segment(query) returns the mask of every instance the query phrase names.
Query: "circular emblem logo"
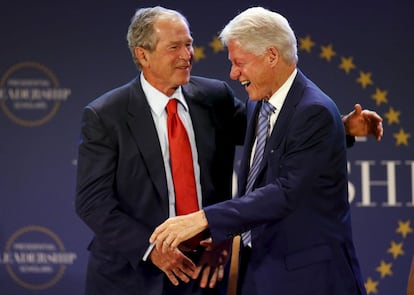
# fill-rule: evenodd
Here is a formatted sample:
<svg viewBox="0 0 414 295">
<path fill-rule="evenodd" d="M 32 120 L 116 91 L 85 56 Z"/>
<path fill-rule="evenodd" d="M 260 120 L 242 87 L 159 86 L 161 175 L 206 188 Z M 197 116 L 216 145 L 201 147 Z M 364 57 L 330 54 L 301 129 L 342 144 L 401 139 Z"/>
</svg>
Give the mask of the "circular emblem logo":
<svg viewBox="0 0 414 295">
<path fill-rule="evenodd" d="M 76 253 L 66 251 L 62 242 L 58 236 L 50 230 L 41 226 L 27 226 L 14 233 L 8 240 L 3 254 L 2 261 L 5 265 L 8 273 L 15 282 L 24 288 L 36 290 L 46 289 L 56 284 L 63 276 L 67 266 L 73 264 L 77 256 Z"/>
<path fill-rule="evenodd" d="M 60 106 L 61 102 L 66 101 L 72 91 L 67 88 L 61 88 L 58 80 L 55 74 L 45 66 L 34 62 L 23 62 L 12 66 L 5 72 L 0 81 L 0 106 L 6 116 L 17 124 L 27 127 L 33 127 L 42 125 L 51 120 L 57 112 Z"/>
</svg>

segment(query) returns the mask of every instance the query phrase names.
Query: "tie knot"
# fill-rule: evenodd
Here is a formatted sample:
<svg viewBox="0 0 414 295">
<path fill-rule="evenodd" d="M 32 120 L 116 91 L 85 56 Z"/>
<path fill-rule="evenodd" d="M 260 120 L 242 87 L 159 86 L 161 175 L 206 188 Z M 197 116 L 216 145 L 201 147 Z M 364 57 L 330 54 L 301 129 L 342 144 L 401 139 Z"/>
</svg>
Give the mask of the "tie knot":
<svg viewBox="0 0 414 295">
<path fill-rule="evenodd" d="M 271 104 L 267 101 L 263 100 L 261 110 L 260 112 L 262 116 L 267 117 L 269 117 L 270 114 L 274 112 L 276 108 Z"/>
<path fill-rule="evenodd" d="M 168 114 L 176 114 L 177 112 L 177 99 L 170 99 L 167 104 L 166 109 Z"/>
</svg>

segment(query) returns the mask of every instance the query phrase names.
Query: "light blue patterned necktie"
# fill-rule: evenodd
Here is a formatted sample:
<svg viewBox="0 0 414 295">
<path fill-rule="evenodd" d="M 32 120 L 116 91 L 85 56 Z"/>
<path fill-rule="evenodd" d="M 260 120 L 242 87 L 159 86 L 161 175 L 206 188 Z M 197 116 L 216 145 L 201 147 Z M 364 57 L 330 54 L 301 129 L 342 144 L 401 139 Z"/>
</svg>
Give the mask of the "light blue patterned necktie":
<svg viewBox="0 0 414 295">
<path fill-rule="evenodd" d="M 264 151 L 266 143 L 270 125 L 269 121 L 271 113 L 272 113 L 277 109 L 267 101 L 263 100 L 258 120 L 256 137 L 257 139 L 255 151 L 252 163 L 249 171 L 246 188 L 245 195 L 251 192 L 258 173 L 261 162 L 263 158 Z M 251 238 L 250 231 L 242 233 L 242 239 L 245 246 L 251 242 Z"/>
</svg>

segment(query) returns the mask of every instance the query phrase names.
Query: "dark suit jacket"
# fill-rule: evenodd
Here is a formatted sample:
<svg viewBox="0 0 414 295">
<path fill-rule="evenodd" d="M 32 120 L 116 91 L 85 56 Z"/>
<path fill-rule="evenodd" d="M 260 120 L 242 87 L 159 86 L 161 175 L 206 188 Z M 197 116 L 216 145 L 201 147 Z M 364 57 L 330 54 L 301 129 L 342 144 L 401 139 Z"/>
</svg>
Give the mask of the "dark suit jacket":
<svg viewBox="0 0 414 295">
<path fill-rule="evenodd" d="M 218 242 L 252 228 L 252 251 L 243 283 L 243 294 L 249 295 L 260 294 L 270 294 L 293 295 L 297 294 L 322 295 L 342 295 L 365 294 L 359 266 L 352 239 L 350 212 L 347 190 L 347 161 L 344 128 L 336 105 L 314 84 L 298 71 L 266 146 L 260 172 L 252 193 L 244 195 L 251 151 L 255 136 L 256 121 L 260 103 L 248 102 L 248 125 L 239 179 L 239 189 L 242 197 L 204 208 L 207 217 L 213 241 Z"/>
<path fill-rule="evenodd" d="M 169 217 L 167 185 L 163 160 L 156 130 L 149 106 L 143 92 L 138 78 L 127 84 L 105 94 L 89 104 L 84 110 L 82 121 L 82 138 L 79 146 L 77 180 L 76 212 L 95 234 L 89 248 L 92 257 L 88 266 L 87 287 L 91 286 L 89 293 L 112 294 L 162 294 L 164 274 L 149 261 L 143 262 L 142 258 L 149 245 L 148 240 L 155 227 Z M 183 93 L 188 105 L 194 129 L 199 160 L 203 207 L 231 197 L 231 181 L 235 148 L 236 144 L 242 144 L 245 130 L 245 118 L 244 105 L 234 97 L 232 92 L 225 82 L 198 77 L 192 77 L 189 83 L 183 86 Z M 105 280 L 105 276 L 110 278 L 111 282 Z"/>
</svg>

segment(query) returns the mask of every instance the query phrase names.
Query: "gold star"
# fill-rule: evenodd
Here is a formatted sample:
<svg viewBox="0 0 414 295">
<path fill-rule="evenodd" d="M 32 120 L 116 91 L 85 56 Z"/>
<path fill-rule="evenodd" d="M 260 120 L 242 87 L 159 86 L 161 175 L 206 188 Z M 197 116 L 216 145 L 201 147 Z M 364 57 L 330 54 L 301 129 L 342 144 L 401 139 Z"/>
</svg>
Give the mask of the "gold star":
<svg viewBox="0 0 414 295">
<path fill-rule="evenodd" d="M 304 38 L 299 38 L 300 47 L 298 48 L 301 50 L 303 50 L 309 53 L 310 53 L 312 49 L 315 45 L 316 44 L 312 41 L 310 36 L 308 35 Z"/>
<path fill-rule="evenodd" d="M 194 58 L 195 62 L 197 62 L 202 59 L 206 58 L 204 53 L 204 49 L 205 48 L 201 47 L 194 46 Z"/>
<path fill-rule="evenodd" d="M 378 272 L 381 274 L 381 278 L 383 278 L 388 275 L 388 276 L 392 276 L 393 274 L 392 269 L 391 271 L 392 265 L 392 263 L 386 263 L 382 260 L 380 264 L 381 265 L 377 267 L 376 270 Z"/>
<path fill-rule="evenodd" d="M 368 277 L 367 281 L 365 283 L 365 289 L 366 287 L 367 294 L 372 294 L 370 293 L 377 294 L 378 292 L 377 287 L 379 283 L 378 281 L 374 281 L 370 278 L 372 277 Z"/>
<path fill-rule="evenodd" d="M 224 51 L 224 47 L 222 43 L 216 35 L 211 42 L 210 41 L 209 46 L 213 49 L 214 53 L 216 53 L 220 51 Z"/>
<path fill-rule="evenodd" d="M 349 74 L 351 70 L 356 68 L 355 64 L 353 62 L 353 57 L 345 58 L 346 57 L 341 57 L 341 65 L 340 63 L 339 68 L 344 70 L 347 73 L 345 74 Z"/>
<path fill-rule="evenodd" d="M 391 125 L 393 123 L 399 123 L 399 117 L 400 113 L 399 111 L 395 111 L 391 106 L 389 110 L 389 111 L 383 115 L 387 118 L 388 125 Z"/>
<path fill-rule="evenodd" d="M 408 146 L 408 138 L 409 138 L 412 136 L 408 133 L 407 133 L 401 128 L 399 132 L 400 133 L 394 133 L 394 135 L 393 135 L 397 142 L 396 143 L 397 147 L 398 146 L 402 144 Z"/>
<path fill-rule="evenodd" d="M 357 78 L 357 82 L 361 84 L 361 85 L 364 89 L 368 86 L 366 85 L 372 85 L 373 83 L 373 81 L 371 79 L 371 73 L 369 72 L 367 73 L 360 71 L 360 75 L 358 79 Z"/>
<path fill-rule="evenodd" d="M 320 57 L 325 59 L 329 62 L 331 61 L 332 57 L 336 55 L 336 53 L 333 49 L 331 44 L 327 45 L 329 46 L 321 46 L 321 52 Z"/>
<path fill-rule="evenodd" d="M 382 91 L 378 88 L 377 87 L 375 94 L 372 95 L 372 98 L 376 101 L 376 105 L 381 105 L 381 103 L 387 103 L 388 101 L 386 95 L 387 97 L 387 91 Z"/>
<path fill-rule="evenodd" d="M 413 230 L 410 225 L 410 220 L 405 221 L 407 222 L 399 221 L 398 222 L 399 227 L 397 228 L 396 232 L 401 234 L 404 237 L 402 238 L 406 238 L 408 234 L 413 232 Z"/>
<path fill-rule="evenodd" d="M 391 245 L 389 249 L 388 248 L 387 253 L 391 253 L 392 254 L 394 259 L 398 258 L 399 255 L 404 255 L 404 252 L 402 248 L 403 247 L 403 243 L 396 243 L 393 241 L 391 241 Z"/>
</svg>

